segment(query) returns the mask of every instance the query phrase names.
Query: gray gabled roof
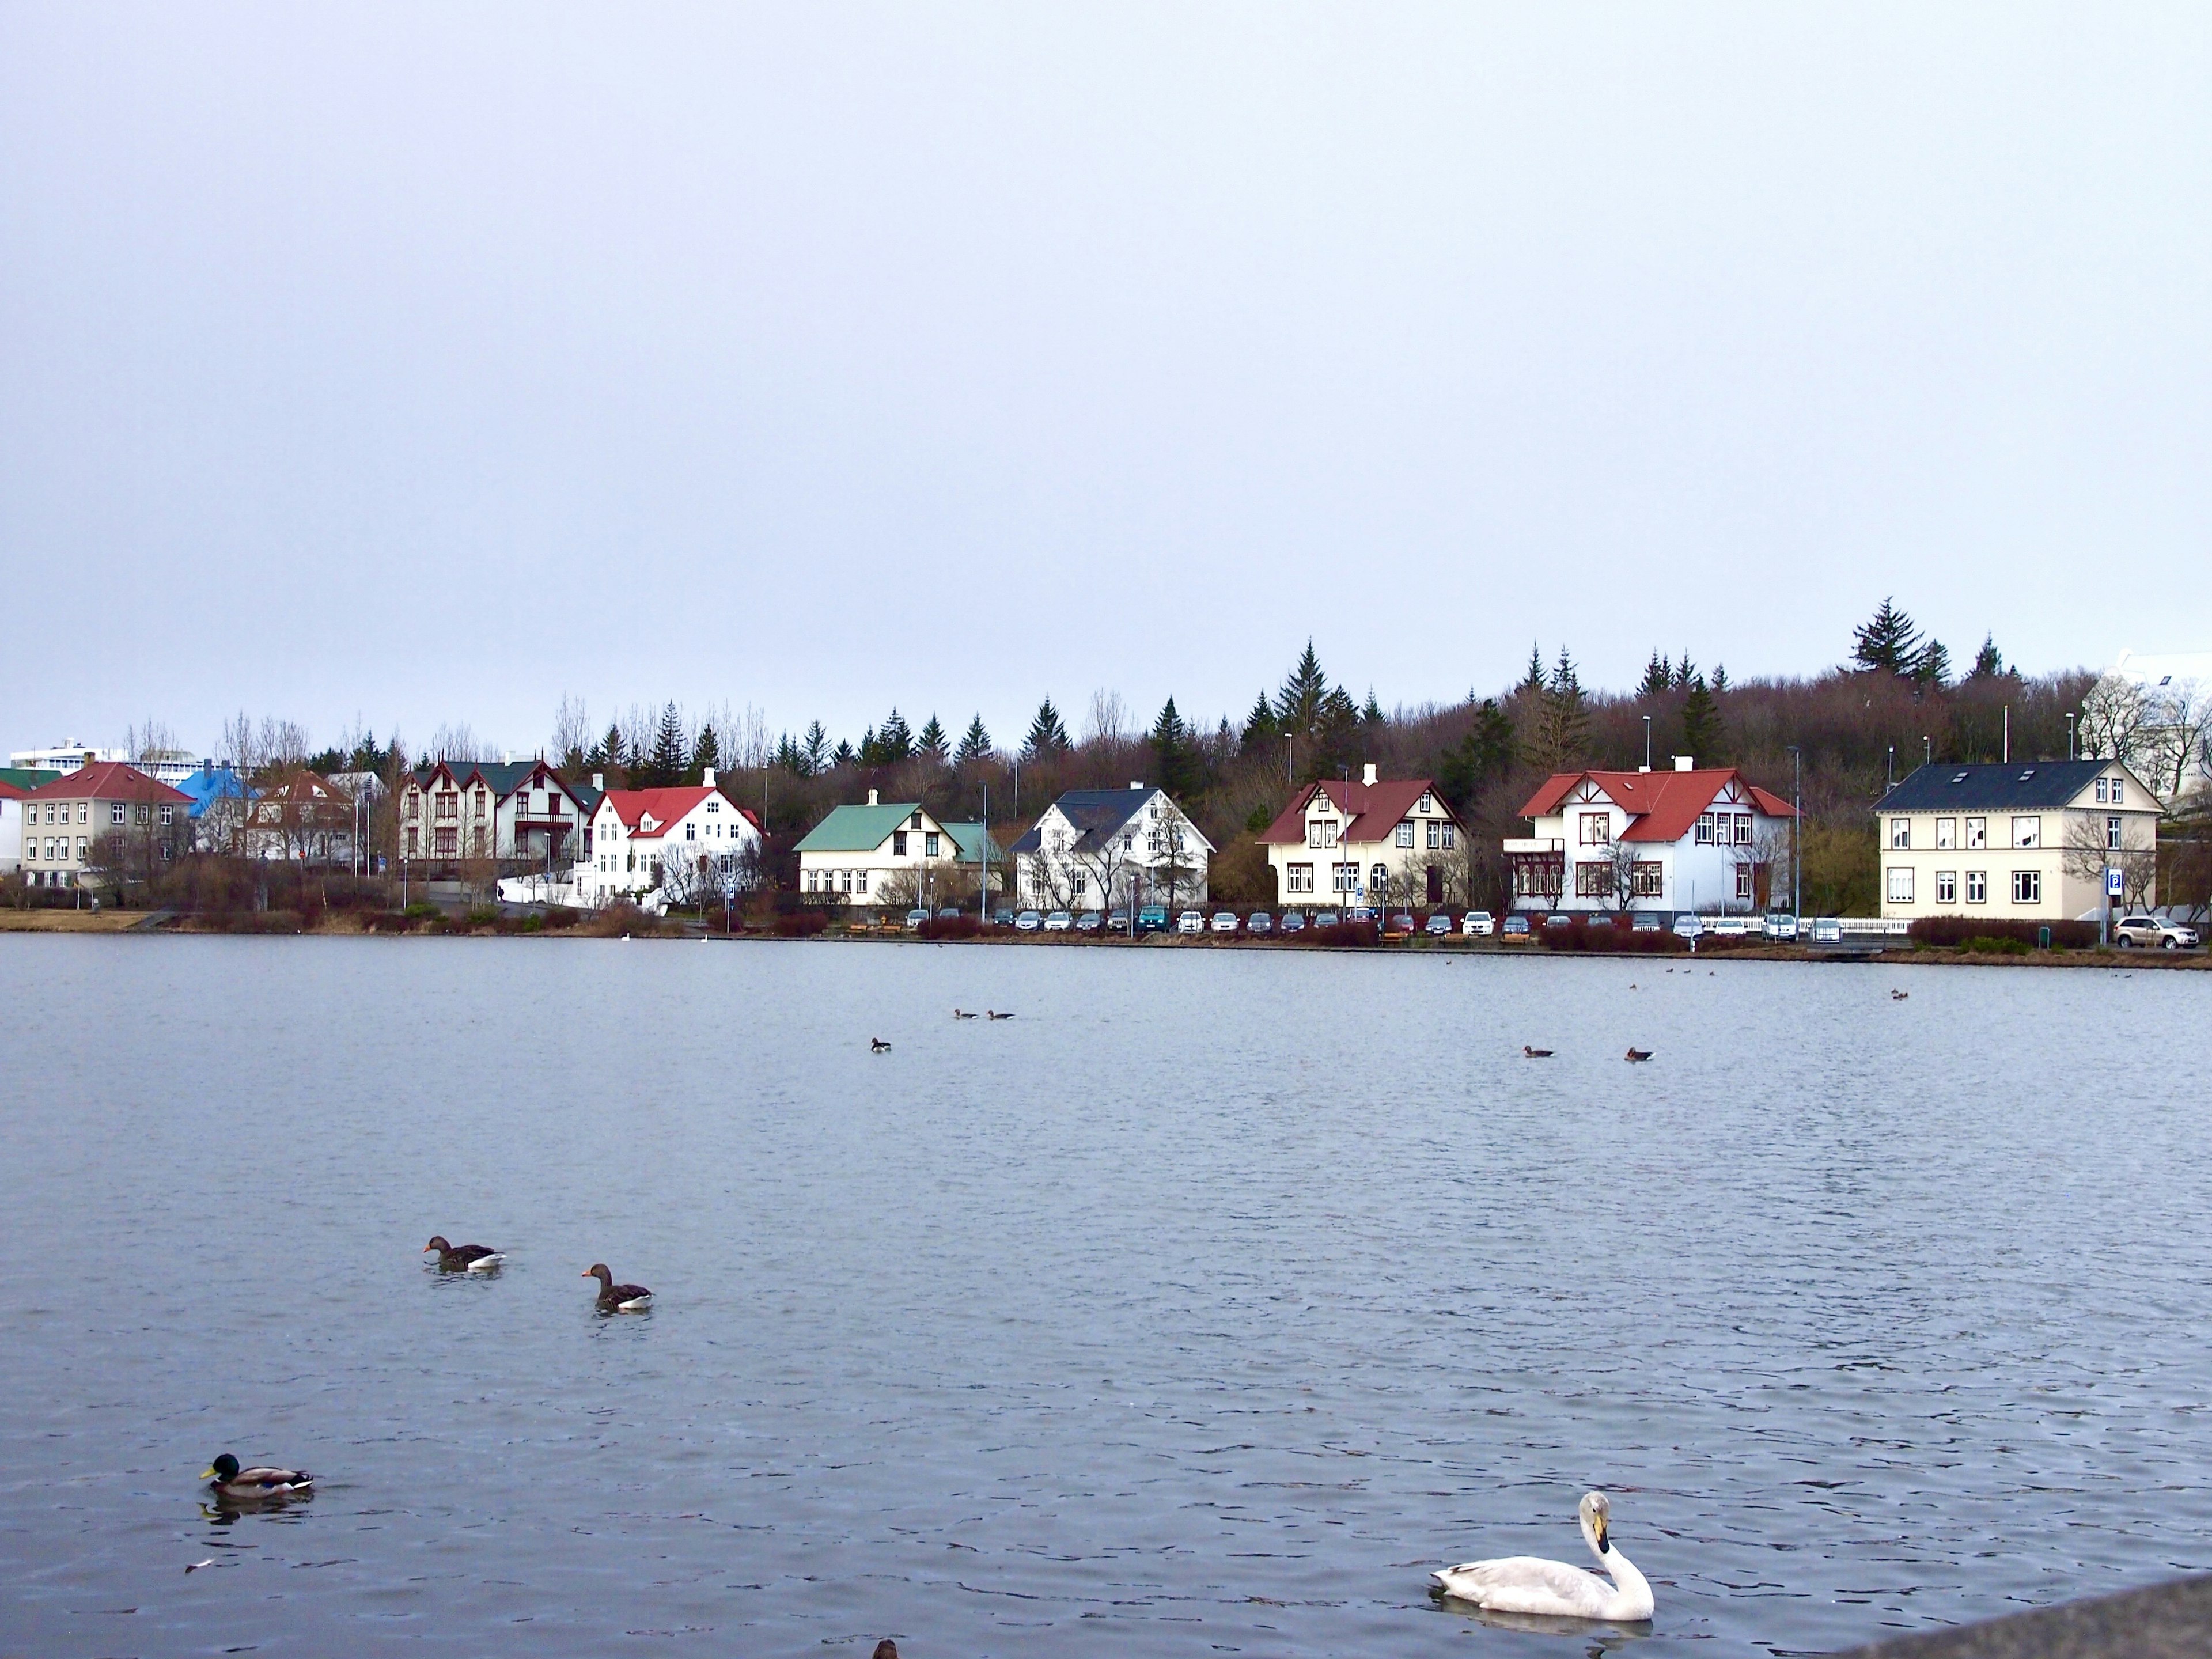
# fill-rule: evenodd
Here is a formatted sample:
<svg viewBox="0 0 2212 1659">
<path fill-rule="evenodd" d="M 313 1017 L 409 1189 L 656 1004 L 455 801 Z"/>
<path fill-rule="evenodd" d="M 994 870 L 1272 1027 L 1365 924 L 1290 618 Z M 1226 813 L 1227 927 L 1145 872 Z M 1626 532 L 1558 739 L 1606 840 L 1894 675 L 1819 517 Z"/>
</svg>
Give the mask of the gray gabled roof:
<svg viewBox="0 0 2212 1659">
<path fill-rule="evenodd" d="M 2098 775 L 2121 769 L 2112 760 L 2081 760 L 2067 762 L 2031 761 L 2005 763 L 1931 763 L 1917 769 L 1884 795 L 1875 810 L 1883 813 L 1966 810 L 1997 811 L 2059 808 L 2069 805 L 2091 786 Z M 2128 804 L 2154 808 L 2155 803 L 2148 791 L 2130 774 L 2134 793 L 2142 792 Z"/>
</svg>

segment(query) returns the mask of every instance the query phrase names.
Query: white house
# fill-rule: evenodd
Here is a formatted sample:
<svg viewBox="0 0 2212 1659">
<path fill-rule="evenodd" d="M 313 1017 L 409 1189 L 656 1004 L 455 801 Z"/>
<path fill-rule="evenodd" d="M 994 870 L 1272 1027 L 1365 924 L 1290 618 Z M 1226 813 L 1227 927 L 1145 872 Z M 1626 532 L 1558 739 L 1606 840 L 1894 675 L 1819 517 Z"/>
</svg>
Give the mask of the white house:
<svg viewBox="0 0 2212 1659">
<path fill-rule="evenodd" d="M 909 906 L 957 898 L 982 875 L 987 851 L 994 866 L 999 861 L 981 822 L 940 821 L 917 802 L 880 803 L 878 791 L 870 789 L 866 804 L 838 805 L 798 843 L 800 891 L 809 896 L 842 904 Z M 991 873 L 994 883 L 1002 878 L 995 867 Z"/>
<path fill-rule="evenodd" d="M 656 890 L 681 905 L 696 902 L 708 896 L 733 890 L 757 879 L 762 836 L 756 818 L 720 793 L 713 768 L 706 769 L 703 785 L 606 792 L 599 798 L 590 827 L 589 855 L 574 866 L 574 881 L 578 903 L 594 908 L 623 897 L 636 899 Z"/>
<path fill-rule="evenodd" d="M 1133 781 L 1127 789 L 1068 791 L 1059 797 L 1012 847 L 1018 898 L 1025 905 L 1046 909 L 1100 910 L 1152 902 L 1174 906 L 1206 902 L 1212 844 L 1164 791 Z"/>
<path fill-rule="evenodd" d="M 1445 902 L 1460 896 L 1465 865 L 1459 820 L 1429 779 L 1382 780 L 1370 763 L 1358 783 L 1323 778 L 1300 791 L 1261 837 L 1276 878 L 1279 903 L 1288 906 Z"/>
<path fill-rule="evenodd" d="M 542 869 L 591 862 L 592 826 L 600 799 L 601 776 L 589 788 L 563 781 L 543 758 L 530 761 L 491 763 L 441 761 L 416 769 L 398 801 L 400 855 L 409 860 L 444 862 L 464 859 L 487 860 Z"/>
<path fill-rule="evenodd" d="M 1735 768 L 1698 768 L 1685 755 L 1666 771 L 1555 773 L 1519 810 L 1533 826 L 1530 836 L 1506 840 L 1504 849 L 1515 871 L 1515 905 L 1554 911 L 1753 911 L 1768 904 L 1774 871 L 1788 867 L 1790 804 L 1747 781 Z"/>
<path fill-rule="evenodd" d="M 2097 917 L 2106 906 L 2105 870 L 2118 869 L 2124 887 L 2114 909 L 2154 904 L 2159 803 L 2148 787 L 2118 761 L 2095 760 L 1923 765 L 1889 790 L 1876 807 L 1882 860 L 1883 918 L 1964 915 L 2040 921 Z"/>
</svg>

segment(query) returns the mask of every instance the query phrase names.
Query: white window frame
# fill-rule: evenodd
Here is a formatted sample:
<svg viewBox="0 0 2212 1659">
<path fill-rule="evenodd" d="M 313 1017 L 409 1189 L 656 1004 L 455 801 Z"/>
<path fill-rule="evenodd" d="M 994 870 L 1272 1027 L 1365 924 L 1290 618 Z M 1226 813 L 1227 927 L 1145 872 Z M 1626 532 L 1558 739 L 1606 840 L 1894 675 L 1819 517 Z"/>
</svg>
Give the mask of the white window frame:
<svg viewBox="0 0 2212 1659">
<path fill-rule="evenodd" d="M 1936 818 L 1935 824 L 1935 845 L 1937 850 L 1954 850 L 1956 840 L 1956 818 L 1944 817 Z"/>
<path fill-rule="evenodd" d="M 2040 815 L 2016 815 L 2012 817 L 2012 848 L 2018 850 L 2033 850 L 2040 848 Z"/>
<path fill-rule="evenodd" d="M 1889 847 L 1891 850 L 1911 850 L 1911 818 L 1899 817 L 1892 818 L 1891 823 Z"/>
<path fill-rule="evenodd" d="M 1915 902 L 1916 881 L 1914 866 L 1889 866 L 1887 870 L 1886 902 L 1893 904 L 1911 904 Z"/>
<path fill-rule="evenodd" d="M 1968 904 L 1984 904 L 1987 903 L 1987 872 L 1979 870 L 1972 870 L 1966 872 L 1965 902 Z"/>
<path fill-rule="evenodd" d="M 1965 835 L 1964 848 L 1967 850 L 1982 850 L 1987 848 L 1987 830 L 1986 816 L 1969 816 L 1965 818 Z"/>
<path fill-rule="evenodd" d="M 1957 879 L 1955 872 L 1940 870 L 1935 872 L 1936 902 L 1940 904 L 1954 904 L 1957 901 Z"/>
<path fill-rule="evenodd" d="M 2031 869 L 2012 871 L 2011 875 L 2012 902 L 2017 905 L 2039 904 L 2041 901 L 2041 871 Z"/>
</svg>

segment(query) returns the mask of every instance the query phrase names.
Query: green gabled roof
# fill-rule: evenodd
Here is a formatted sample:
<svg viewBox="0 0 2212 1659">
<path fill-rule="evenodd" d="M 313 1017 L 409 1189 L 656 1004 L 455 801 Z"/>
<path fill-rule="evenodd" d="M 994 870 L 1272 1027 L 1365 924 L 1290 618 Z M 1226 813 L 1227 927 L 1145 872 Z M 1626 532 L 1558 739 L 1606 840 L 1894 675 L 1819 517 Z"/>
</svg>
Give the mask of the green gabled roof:
<svg viewBox="0 0 2212 1659">
<path fill-rule="evenodd" d="M 0 781 L 26 792 L 36 789 L 63 775 L 58 770 L 11 767 L 0 769 Z"/>
<path fill-rule="evenodd" d="M 797 844 L 797 852 L 872 852 L 921 808 L 917 801 L 877 805 L 841 805 L 836 807 Z"/>
<path fill-rule="evenodd" d="M 876 805 L 840 805 L 834 809 L 799 842 L 795 850 L 800 853 L 872 853 L 884 844 L 896 830 L 905 827 L 915 812 L 924 810 L 918 801 Z M 952 840 L 957 861 L 980 862 L 988 830 L 981 822 L 936 823 Z"/>
</svg>

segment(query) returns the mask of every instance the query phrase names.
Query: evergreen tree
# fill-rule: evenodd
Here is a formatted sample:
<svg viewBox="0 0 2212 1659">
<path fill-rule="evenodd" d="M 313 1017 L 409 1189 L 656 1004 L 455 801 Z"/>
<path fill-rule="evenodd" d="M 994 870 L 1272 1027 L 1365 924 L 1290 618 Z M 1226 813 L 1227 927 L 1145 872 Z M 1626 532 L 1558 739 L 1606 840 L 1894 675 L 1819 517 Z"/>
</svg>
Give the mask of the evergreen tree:
<svg viewBox="0 0 2212 1659">
<path fill-rule="evenodd" d="M 1692 678 L 1683 705 L 1682 752 L 1698 761 L 1709 762 L 1713 759 L 1720 739 L 1721 724 L 1717 704 L 1702 675 Z"/>
<path fill-rule="evenodd" d="M 1686 690 L 1697 677 L 1697 670 L 1686 649 L 1673 672 L 1674 684 L 1676 689 Z"/>
<path fill-rule="evenodd" d="M 811 775 L 805 756 L 788 733 L 780 735 L 774 758 L 775 765 L 796 776 L 802 777 Z"/>
<path fill-rule="evenodd" d="M 1264 748 L 1269 748 L 1279 735 L 1273 711 L 1265 690 L 1259 694 L 1253 708 L 1248 715 L 1241 735 L 1240 748 L 1242 754 L 1251 755 Z"/>
<path fill-rule="evenodd" d="M 1318 735 L 1323 719 L 1323 705 L 1330 689 L 1310 638 L 1301 658 L 1278 693 L 1274 711 L 1277 731 L 1309 738 Z"/>
<path fill-rule="evenodd" d="M 1971 679 L 1994 678 L 2004 673 L 2004 666 L 2001 655 L 1994 644 L 1993 635 L 1985 635 L 1984 641 L 1977 653 L 1967 678 Z"/>
<path fill-rule="evenodd" d="M 1024 744 L 1023 755 L 1031 763 L 1067 753 L 1073 745 L 1062 720 L 1050 698 L 1047 697 L 1042 703 Z"/>
<path fill-rule="evenodd" d="M 1171 696 L 1166 702 L 1148 736 L 1153 751 L 1160 787 L 1178 801 L 1186 801 L 1196 793 L 1200 780 L 1199 759 L 1194 744 L 1194 734 L 1180 716 Z"/>
<path fill-rule="evenodd" d="M 703 724 L 694 748 L 689 773 L 697 782 L 704 783 L 704 772 L 709 769 L 721 769 L 724 763 L 720 755 L 718 734 L 709 720 Z"/>
<path fill-rule="evenodd" d="M 858 758 L 861 765 L 872 768 L 883 765 L 884 759 L 884 750 L 874 727 L 872 724 L 865 730 L 858 751 Z"/>
<path fill-rule="evenodd" d="M 1915 656 L 1911 671 L 1912 678 L 1923 687 L 1931 686 L 1942 688 L 1949 679 L 1950 665 L 1948 650 L 1939 641 L 1931 638 Z"/>
<path fill-rule="evenodd" d="M 831 759 L 833 766 L 844 767 L 855 764 L 859 758 L 849 741 L 841 739 L 832 755 Z"/>
<path fill-rule="evenodd" d="M 1647 699 L 1662 696 L 1672 688 L 1672 673 L 1668 662 L 1662 653 L 1655 649 L 1646 666 L 1638 690 L 1638 696 Z"/>
<path fill-rule="evenodd" d="M 949 739 L 933 712 L 916 738 L 916 751 L 922 757 L 938 765 L 944 765 L 948 760 L 950 750 Z"/>
<path fill-rule="evenodd" d="M 878 744 L 883 758 L 881 763 L 895 764 L 909 757 L 913 752 L 912 735 L 906 721 L 894 707 L 885 722 L 877 733 Z"/>
<path fill-rule="evenodd" d="M 1711 680 L 1711 689 L 1717 698 L 1726 694 L 1731 688 L 1724 665 L 1717 665 Z"/>
<path fill-rule="evenodd" d="M 672 700 L 665 702 L 659 722 L 651 754 L 642 769 L 647 780 L 637 786 L 643 787 L 667 787 L 681 781 L 689 759 L 682 720 Z"/>
<path fill-rule="evenodd" d="M 1531 699 L 1540 699 L 1547 690 L 1547 676 L 1539 646 L 1532 641 L 1531 654 L 1522 678 L 1515 689 L 1516 693 Z"/>
<path fill-rule="evenodd" d="M 979 712 L 975 716 L 960 742 L 955 756 L 955 763 L 963 769 L 981 763 L 991 757 L 994 746 Z"/>
<path fill-rule="evenodd" d="M 1536 759 L 1552 771 L 1564 770 L 1582 759 L 1590 716 L 1577 670 L 1565 646 L 1542 692 L 1537 721 Z"/>
<path fill-rule="evenodd" d="M 1886 597 L 1870 622 L 1853 629 L 1855 643 L 1853 659 L 1859 670 L 1887 672 L 1901 677 L 1913 673 L 1922 651 L 1921 635 L 1908 615 L 1896 609 L 1891 598 Z"/>
<path fill-rule="evenodd" d="M 1446 800 L 1464 811 L 1471 809 L 1491 783 L 1506 775 L 1514 763 L 1516 744 L 1512 723 L 1494 698 L 1485 698 L 1477 708 L 1474 720 L 1460 742 L 1445 752 L 1437 781 Z"/>
<path fill-rule="evenodd" d="M 623 769 L 626 764 L 624 741 L 618 724 L 611 722 L 605 735 L 594 747 L 587 757 L 593 767 L 611 770 Z"/>
<path fill-rule="evenodd" d="M 817 719 L 811 722 L 799 744 L 799 750 L 805 763 L 805 775 L 817 775 L 833 761 L 824 727 Z"/>
<path fill-rule="evenodd" d="M 1332 687 L 1322 698 L 1318 717 L 1318 726 L 1310 741 L 1311 759 L 1302 769 L 1308 777 L 1348 775 L 1350 766 L 1360 750 L 1360 708 L 1341 687 Z"/>
<path fill-rule="evenodd" d="M 1385 722 L 1385 716 L 1370 685 L 1369 697 L 1361 712 L 1361 719 L 1370 728 L 1381 727 Z"/>
</svg>

